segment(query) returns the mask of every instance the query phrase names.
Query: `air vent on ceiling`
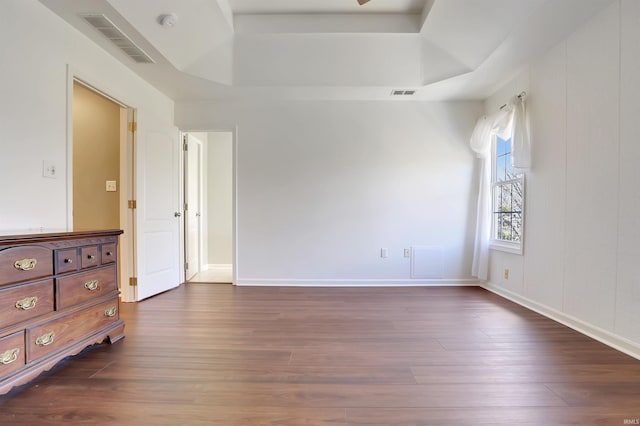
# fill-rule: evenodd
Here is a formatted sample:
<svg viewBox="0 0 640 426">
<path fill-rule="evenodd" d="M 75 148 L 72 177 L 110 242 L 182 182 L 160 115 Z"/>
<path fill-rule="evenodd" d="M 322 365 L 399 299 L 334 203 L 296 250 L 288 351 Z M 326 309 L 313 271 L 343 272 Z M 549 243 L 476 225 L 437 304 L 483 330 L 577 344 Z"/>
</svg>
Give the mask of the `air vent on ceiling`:
<svg viewBox="0 0 640 426">
<path fill-rule="evenodd" d="M 410 96 L 414 95 L 416 91 L 414 90 L 392 90 L 391 95 L 394 96 Z"/>
<path fill-rule="evenodd" d="M 82 14 L 81 17 L 86 20 L 89 24 L 95 28 L 119 48 L 128 56 L 138 63 L 155 63 L 155 61 L 126 35 L 110 20 L 104 14 Z"/>
</svg>

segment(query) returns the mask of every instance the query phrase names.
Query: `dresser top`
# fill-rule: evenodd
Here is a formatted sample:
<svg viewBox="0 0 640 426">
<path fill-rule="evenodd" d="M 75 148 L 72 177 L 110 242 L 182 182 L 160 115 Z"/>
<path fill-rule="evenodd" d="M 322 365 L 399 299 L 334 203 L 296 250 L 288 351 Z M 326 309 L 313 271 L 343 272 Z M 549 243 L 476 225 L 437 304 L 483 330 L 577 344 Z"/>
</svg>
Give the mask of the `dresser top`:
<svg viewBox="0 0 640 426">
<path fill-rule="evenodd" d="M 89 231 L 67 232 L 47 233 L 29 234 L 24 234 L 8 235 L 4 236 L 0 235 L 0 245 L 39 243 L 57 241 L 72 240 L 86 238 L 106 237 L 111 236 L 117 236 L 123 233 L 123 231 L 115 229 L 113 230 L 103 230 Z"/>
</svg>

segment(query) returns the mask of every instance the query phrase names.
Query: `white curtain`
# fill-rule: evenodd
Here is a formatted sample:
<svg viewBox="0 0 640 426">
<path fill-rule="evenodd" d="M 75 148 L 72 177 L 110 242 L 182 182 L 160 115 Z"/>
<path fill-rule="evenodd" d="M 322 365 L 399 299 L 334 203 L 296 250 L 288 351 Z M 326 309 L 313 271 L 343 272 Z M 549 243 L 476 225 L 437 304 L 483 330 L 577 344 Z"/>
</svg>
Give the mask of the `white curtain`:
<svg viewBox="0 0 640 426">
<path fill-rule="evenodd" d="M 509 104 L 492 115 L 481 117 L 477 122 L 470 141 L 471 148 L 481 161 L 481 169 L 479 183 L 476 228 L 472 269 L 472 275 L 482 280 L 488 280 L 489 250 L 491 223 L 491 186 L 492 158 L 491 151 L 493 137 L 496 135 L 506 140 L 512 138 L 512 157 L 514 166 L 522 169 L 530 167 L 530 142 L 528 126 L 524 104 L 524 97 L 519 97 L 514 104 Z"/>
<path fill-rule="evenodd" d="M 491 171 L 490 157 L 481 157 L 481 167 L 478 197 L 476 231 L 474 246 L 474 251 L 472 267 L 472 275 L 484 280 L 488 280 L 489 248 L 491 221 L 491 205 L 490 201 L 491 197 L 490 189 Z"/>
<path fill-rule="evenodd" d="M 526 104 L 523 96 L 517 99 L 513 108 L 513 119 L 511 135 L 512 139 L 512 153 L 513 167 L 522 171 L 528 170 L 531 166 L 531 143 L 528 117 L 526 111 Z"/>
</svg>

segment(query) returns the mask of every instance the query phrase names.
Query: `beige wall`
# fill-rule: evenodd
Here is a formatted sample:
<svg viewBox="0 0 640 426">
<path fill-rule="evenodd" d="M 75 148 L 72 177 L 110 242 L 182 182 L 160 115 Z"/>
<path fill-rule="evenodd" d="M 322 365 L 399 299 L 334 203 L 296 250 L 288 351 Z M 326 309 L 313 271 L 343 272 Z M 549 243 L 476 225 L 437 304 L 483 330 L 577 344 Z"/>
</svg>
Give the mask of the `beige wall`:
<svg viewBox="0 0 640 426">
<path fill-rule="evenodd" d="M 113 229 L 120 228 L 119 222 L 120 160 L 120 119 L 121 107 L 115 103 L 77 83 L 74 83 L 73 110 L 73 227 L 74 231 L 97 229 Z M 107 180 L 117 181 L 117 192 L 106 192 L 105 186 Z"/>
</svg>

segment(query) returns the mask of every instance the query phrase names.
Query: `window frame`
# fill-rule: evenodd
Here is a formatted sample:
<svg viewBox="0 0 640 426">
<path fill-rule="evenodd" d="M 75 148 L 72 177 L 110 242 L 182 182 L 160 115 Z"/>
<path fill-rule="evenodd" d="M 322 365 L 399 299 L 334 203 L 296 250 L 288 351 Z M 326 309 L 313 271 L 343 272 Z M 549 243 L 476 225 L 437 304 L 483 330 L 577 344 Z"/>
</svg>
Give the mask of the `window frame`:
<svg viewBox="0 0 640 426">
<path fill-rule="evenodd" d="M 490 204 L 491 211 L 490 214 L 491 219 L 490 240 L 489 248 L 518 255 L 523 255 L 523 250 L 525 234 L 525 201 L 526 197 L 525 178 L 525 172 L 518 173 L 515 178 L 507 180 L 498 181 L 497 177 L 498 161 L 498 140 L 499 136 L 494 135 L 492 139 L 491 173 L 490 192 L 491 199 Z M 495 216 L 496 208 L 495 204 L 496 196 L 496 189 L 519 181 L 522 189 L 521 212 L 521 224 L 520 241 L 516 242 L 496 238 L 497 233 Z M 510 141 L 511 146 L 513 146 L 510 139 L 499 138 L 504 141 Z M 509 155 L 513 155 L 512 148 Z"/>
</svg>

